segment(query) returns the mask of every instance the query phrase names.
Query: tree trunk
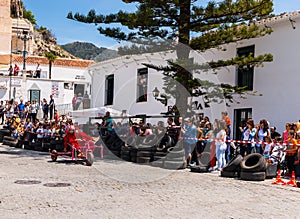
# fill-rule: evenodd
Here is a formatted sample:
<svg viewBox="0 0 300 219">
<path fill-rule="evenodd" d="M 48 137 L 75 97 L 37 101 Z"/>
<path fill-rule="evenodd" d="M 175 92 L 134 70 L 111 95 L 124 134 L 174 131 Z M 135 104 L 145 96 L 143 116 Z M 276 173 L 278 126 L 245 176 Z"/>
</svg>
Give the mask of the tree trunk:
<svg viewBox="0 0 300 219">
<path fill-rule="evenodd" d="M 191 4 L 191 0 L 183 0 L 180 4 L 179 29 L 178 27 L 178 42 L 179 42 L 176 48 L 176 53 L 178 60 L 184 63 L 188 63 L 190 52 L 189 44 L 190 38 L 190 20 L 191 12 L 190 8 Z M 176 105 L 178 109 L 181 116 L 186 116 L 187 110 L 187 100 L 190 93 L 189 85 L 188 82 L 192 77 L 192 75 L 188 70 L 187 66 L 181 66 L 183 67 L 178 67 L 177 72 L 177 77 L 185 90 L 187 91 L 183 92 L 180 92 L 180 94 L 176 99 Z"/>
</svg>

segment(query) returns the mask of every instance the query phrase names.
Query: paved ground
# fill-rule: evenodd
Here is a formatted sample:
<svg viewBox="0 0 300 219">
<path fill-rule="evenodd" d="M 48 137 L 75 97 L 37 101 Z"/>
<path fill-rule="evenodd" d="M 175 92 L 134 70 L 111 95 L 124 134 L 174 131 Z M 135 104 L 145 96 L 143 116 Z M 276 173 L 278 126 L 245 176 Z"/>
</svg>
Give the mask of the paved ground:
<svg viewBox="0 0 300 219">
<path fill-rule="evenodd" d="M 219 177 L 218 173 L 208 173 L 204 174 L 192 173 L 188 170 L 172 171 L 117 161 L 104 160 L 95 162 L 92 167 L 64 162 L 50 162 L 49 154 L 44 154 L 15 149 L 0 145 L 0 218 L 123 218 L 204 218 L 300 218 L 299 212 L 300 198 L 300 188 L 271 185 L 271 180 L 260 182 L 248 182 L 235 179 L 228 179 Z M 49 187 L 49 183 L 69 183 L 71 186 L 61 187 Z M 19 180 L 35 180 L 41 183 L 25 185 Z"/>
</svg>

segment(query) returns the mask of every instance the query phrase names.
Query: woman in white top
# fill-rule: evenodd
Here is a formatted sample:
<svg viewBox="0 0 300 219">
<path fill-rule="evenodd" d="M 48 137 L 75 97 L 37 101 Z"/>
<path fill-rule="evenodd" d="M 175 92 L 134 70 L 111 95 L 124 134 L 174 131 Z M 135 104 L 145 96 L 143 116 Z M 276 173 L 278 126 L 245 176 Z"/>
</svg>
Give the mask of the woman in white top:
<svg viewBox="0 0 300 219">
<path fill-rule="evenodd" d="M 260 121 L 260 127 L 257 129 L 255 137 L 255 140 L 260 142 L 264 142 L 265 137 L 267 136 L 271 137 L 269 127 L 267 120 L 264 119 Z M 262 146 L 263 145 L 258 143 L 258 144 L 255 145 L 256 154 L 257 153 L 263 154 Z"/>
<path fill-rule="evenodd" d="M 36 118 L 38 110 L 38 106 L 35 99 L 34 101 L 33 99 L 31 106 L 30 104 L 31 118 L 33 122 L 37 119 Z"/>
<path fill-rule="evenodd" d="M 216 135 L 216 155 L 218 163 L 217 168 L 217 170 L 220 170 L 226 165 L 226 161 L 225 154 L 227 148 L 226 139 L 226 122 L 224 121 L 219 121 L 219 127 L 220 127 L 219 131 Z"/>
</svg>

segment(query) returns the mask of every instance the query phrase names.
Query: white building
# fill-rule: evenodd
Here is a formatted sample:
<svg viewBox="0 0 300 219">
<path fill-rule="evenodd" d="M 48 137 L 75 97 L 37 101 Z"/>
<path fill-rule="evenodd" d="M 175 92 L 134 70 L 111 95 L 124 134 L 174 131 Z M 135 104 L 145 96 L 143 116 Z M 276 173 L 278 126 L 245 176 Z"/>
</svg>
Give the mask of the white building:
<svg viewBox="0 0 300 219">
<path fill-rule="evenodd" d="M 27 100 L 39 99 L 39 101 L 45 98 L 49 101 L 50 94 L 53 94 L 57 109 L 62 113 L 66 113 L 72 109 L 72 99 L 75 94 L 82 94 L 80 95 L 88 94 L 90 98 L 91 81 L 91 77 L 87 69 L 94 61 L 67 59 L 58 58 L 52 63 L 51 78 L 49 80 L 49 62 L 46 57 L 32 56 L 28 56 L 26 59 L 26 70 L 27 74 L 26 78 L 24 73 L 22 76 L 22 70 L 19 72 L 19 76 L 8 77 L 8 67 L 10 63 L 14 66 L 16 64 L 22 69 L 23 61 L 23 57 L 18 55 L 0 55 L 0 64 L 5 67 L 0 68 L 1 77 L 0 75 L 0 100 L 7 100 L 12 98 L 19 102 L 20 99 Z M 41 73 L 41 78 L 36 78 L 30 77 L 30 73 L 34 73 L 38 64 L 40 65 Z"/>
<path fill-rule="evenodd" d="M 283 131 L 285 127 L 285 122 L 294 122 L 300 119 L 298 95 L 300 64 L 298 52 L 300 49 L 299 43 L 300 37 L 300 11 L 278 16 L 258 22 L 261 25 L 266 25 L 274 30 L 272 34 L 264 37 L 232 43 L 226 46 L 227 50 L 223 51 L 212 49 L 203 53 L 199 53 L 193 52 L 192 55 L 197 62 L 213 60 L 229 59 L 239 54 L 246 54 L 253 51 L 255 55 L 270 53 L 274 56 L 274 61 L 269 63 L 265 63 L 263 68 L 257 67 L 241 74 L 235 66 L 222 69 L 216 76 L 209 73 L 204 73 L 200 75 L 194 73 L 194 77 L 199 77 L 217 82 L 222 82 L 240 86 L 246 85 L 263 96 L 249 96 L 245 99 L 235 98 L 240 104 L 234 103 L 228 108 L 223 104 L 219 105 L 211 104 L 211 108 L 206 108 L 198 111 L 207 115 L 212 119 L 221 117 L 220 112 L 224 110 L 228 111 L 229 115 L 233 122 L 233 129 L 235 133 L 242 120 L 252 117 L 256 123 L 265 118 L 269 121 L 271 126 L 276 126 L 278 131 Z M 118 110 L 125 110 L 132 115 L 140 114 L 155 115 L 167 111 L 167 107 L 155 100 L 151 93 L 156 86 L 162 92 L 163 86 L 162 74 L 152 69 L 145 68 L 141 63 L 147 63 L 159 65 L 165 64 L 167 59 L 174 57 L 173 53 L 157 53 L 155 54 L 146 54 L 138 56 L 127 56 L 93 65 L 88 69 L 92 74 L 92 106 L 96 107 L 109 106 Z M 146 89 L 147 95 L 147 99 L 137 100 L 138 96 L 142 96 L 141 90 L 144 88 L 138 84 L 143 74 L 146 74 L 148 79 Z M 175 103 L 171 98 L 166 105 L 171 106 Z M 203 105 L 203 99 L 192 98 L 197 101 Z"/>
</svg>

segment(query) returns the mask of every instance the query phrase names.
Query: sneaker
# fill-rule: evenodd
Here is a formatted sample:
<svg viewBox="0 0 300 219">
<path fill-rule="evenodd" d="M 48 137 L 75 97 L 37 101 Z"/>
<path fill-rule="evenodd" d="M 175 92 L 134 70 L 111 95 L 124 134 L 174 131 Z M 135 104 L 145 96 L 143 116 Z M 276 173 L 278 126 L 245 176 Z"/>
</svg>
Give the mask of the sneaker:
<svg viewBox="0 0 300 219">
<path fill-rule="evenodd" d="M 85 155 L 81 152 L 79 152 L 77 156 L 79 157 L 83 157 Z"/>
<path fill-rule="evenodd" d="M 214 170 L 213 167 L 211 167 L 207 170 L 209 171 L 210 171 L 210 172 Z"/>
<path fill-rule="evenodd" d="M 188 165 L 191 167 L 192 167 L 196 165 L 196 164 L 197 163 L 193 162 Z"/>
</svg>

